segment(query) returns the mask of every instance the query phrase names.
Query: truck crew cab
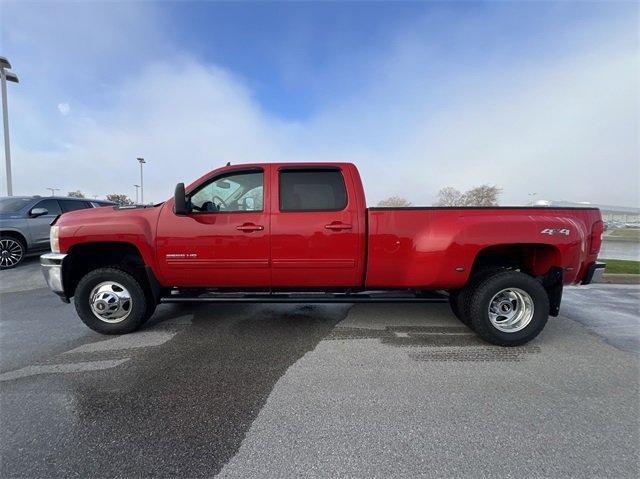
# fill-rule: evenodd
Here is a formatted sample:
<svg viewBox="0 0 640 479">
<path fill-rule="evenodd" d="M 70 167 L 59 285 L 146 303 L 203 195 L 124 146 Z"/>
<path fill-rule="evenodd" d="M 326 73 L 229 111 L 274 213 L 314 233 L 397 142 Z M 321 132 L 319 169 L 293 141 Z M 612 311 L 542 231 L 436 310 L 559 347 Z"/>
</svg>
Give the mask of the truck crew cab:
<svg viewBox="0 0 640 479">
<path fill-rule="evenodd" d="M 597 260 L 603 227 L 599 210 L 592 208 L 506 207 L 457 207 L 367 208 L 362 183 L 356 166 L 346 163 L 228 165 L 207 174 L 186 187 L 178 183 L 173 198 L 156 206 L 78 211 L 61 215 L 51 227 L 52 253 L 41 256 L 43 272 L 51 289 L 67 303 L 73 297 L 78 315 L 87 326 L 106 335 L 134 332 L 151 316 L 159 302 L 426 302 L 449 301 L 456 316 L 488 342 L 504 346 L 520 345 L 539 335 L 550 315 L 558 315 L 563 285 L 597 281 L 605 269 Z"/>
</svg>

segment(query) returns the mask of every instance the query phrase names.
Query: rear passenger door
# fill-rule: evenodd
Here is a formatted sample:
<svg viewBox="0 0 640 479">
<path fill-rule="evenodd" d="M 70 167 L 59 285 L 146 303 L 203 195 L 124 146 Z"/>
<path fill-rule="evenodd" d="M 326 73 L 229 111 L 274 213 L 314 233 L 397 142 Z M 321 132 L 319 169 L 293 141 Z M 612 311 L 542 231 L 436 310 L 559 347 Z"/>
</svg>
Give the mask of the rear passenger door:
<svg viewBox="0 0 640 479">
<path fill-rule="evenodd" d="M 55 217 L 61 214 L 61 209 L 57 199 L 44 199 L 35 204 L 31 209 L 27 218 L 27 222 L 33 243 L 34 246 L 38 249 L 45 249 L 49 244 L 49 240 L 50 226 Z M 44 208 L 48 211 L 46 215 L 35 217 L 31 216 L 31 211 L 36 208 Z"/>
<path fill-rule="evenodd" d="M 272 192 L 271 247 L 272 287 L 300 286 L 305 287 L 355 286 L 361 285 L 364 255 L 359 235 L 364 234 L 364 225 L 359 224 L 358 208 L 352 189 L 346 186 L 351 184 L 350 171 L 336 167 L 291 167 L 272 169 Z"/>
</svg>

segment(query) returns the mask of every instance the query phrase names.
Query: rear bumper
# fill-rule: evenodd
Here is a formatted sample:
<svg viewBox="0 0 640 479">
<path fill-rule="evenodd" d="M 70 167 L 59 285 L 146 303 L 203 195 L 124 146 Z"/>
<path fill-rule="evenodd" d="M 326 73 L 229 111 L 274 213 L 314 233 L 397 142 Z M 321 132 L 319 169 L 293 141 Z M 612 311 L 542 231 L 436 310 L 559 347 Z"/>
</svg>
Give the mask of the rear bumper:
<svg viewBox="0 0 640 479">
<path fill-rule="evenodd" d="M 593 283 L 597 283 L 601 282 L 606 268 L 606 264 L 601 262 L 596 262 L 590 265 L 584 278 L 583 279 L 581 284 L 585 285 Z"/>
<path fill-rule="evenodd" d="M 40 256 L 40 262 L 42 271 L 49 288 L 55 293 L 60 296 L 64 302 L 70 302 L 65 292 L 63 277 L 63 264 L 67 254 L 53 253 L 48 253 Z"/>
</svg>

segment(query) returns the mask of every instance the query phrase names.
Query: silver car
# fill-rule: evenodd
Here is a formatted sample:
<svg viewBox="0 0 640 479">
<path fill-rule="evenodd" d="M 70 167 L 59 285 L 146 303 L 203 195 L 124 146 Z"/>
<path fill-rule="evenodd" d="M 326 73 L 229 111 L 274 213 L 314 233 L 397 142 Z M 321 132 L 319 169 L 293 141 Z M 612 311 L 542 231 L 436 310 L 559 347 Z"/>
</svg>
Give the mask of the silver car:
<svg viewBox="0 0 640 479">
<path fill-rule="evenodd" d="M 29 197 L 13 196 L 13 197 L 0 197 L 0 269 L 6 269 L 16 267 L 28 254 L 35 254 L 49 250 L 49 241 L 50 225 L 56 217 L 63 213 L 76 210 L 105 206 L 113 206 L 114 203 L 101 200 L 92 200 L 81 198 L 59 197 L 45 197 L 33 196 Z"/>
</svg>

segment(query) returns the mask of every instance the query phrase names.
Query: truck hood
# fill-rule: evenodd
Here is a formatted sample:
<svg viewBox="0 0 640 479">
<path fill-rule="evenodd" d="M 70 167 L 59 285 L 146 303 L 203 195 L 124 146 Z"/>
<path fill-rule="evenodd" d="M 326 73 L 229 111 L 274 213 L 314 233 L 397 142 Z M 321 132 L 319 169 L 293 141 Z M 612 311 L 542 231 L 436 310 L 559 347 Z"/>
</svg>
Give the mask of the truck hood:
<svg viewBox="0 0 640 479">
<path fill-rule="evenodd" d="M 68 226 L 75 225 L 108 224 L 112 223 L 119 224 L 129 219 L 133 220 L 143 218 L 150 220 L 158 215 L 161 207 L 126 207 L 128 208 L 109 206 L 86 209 L 63 213 L 55 224 Z"/>
<path fill-rule="evenodd" d="M 154 235 L 159 215 L 164 206 L 132 208 L 125 209 L 109 206 L 76 211 L 62 214 L 54 225 L 59 226 L 59 243 L 61 252 L 66 252 L 76 244 L 85 243 L 108 242 L 128 242 L 142 250 L 148 251 L 152 247 Z"/>
</svg>

